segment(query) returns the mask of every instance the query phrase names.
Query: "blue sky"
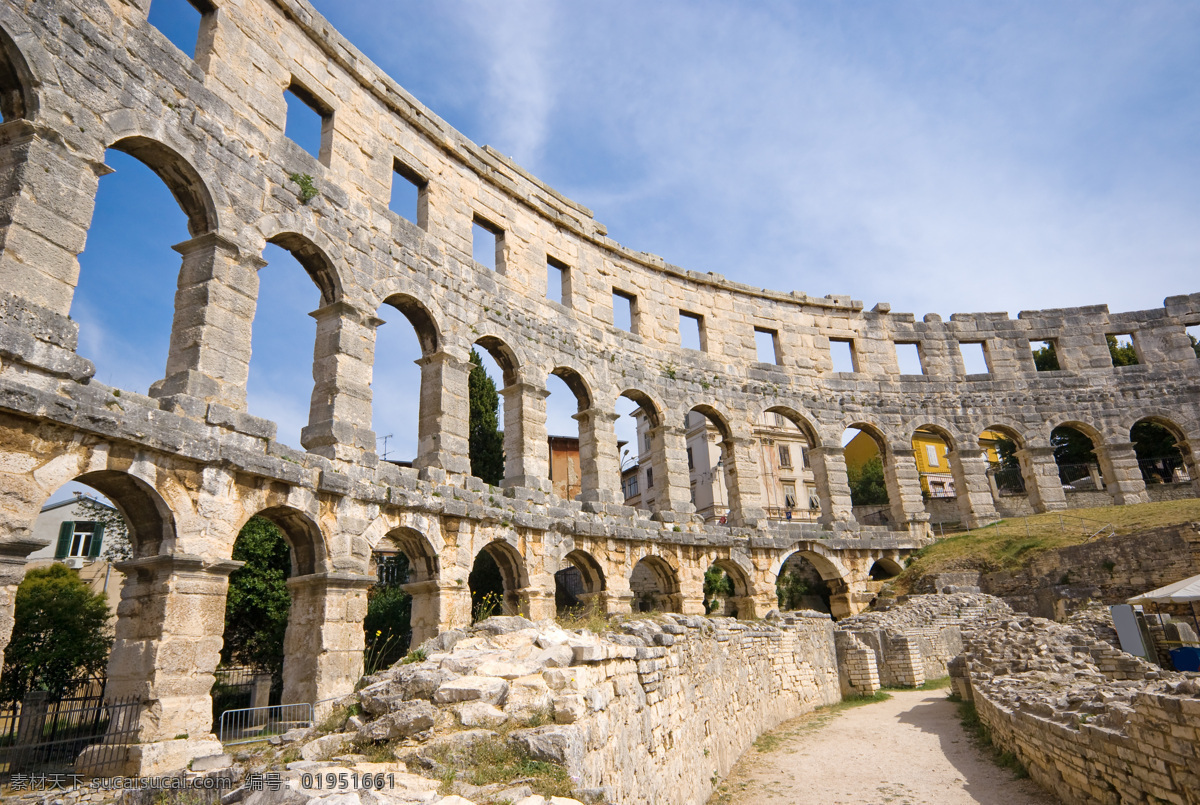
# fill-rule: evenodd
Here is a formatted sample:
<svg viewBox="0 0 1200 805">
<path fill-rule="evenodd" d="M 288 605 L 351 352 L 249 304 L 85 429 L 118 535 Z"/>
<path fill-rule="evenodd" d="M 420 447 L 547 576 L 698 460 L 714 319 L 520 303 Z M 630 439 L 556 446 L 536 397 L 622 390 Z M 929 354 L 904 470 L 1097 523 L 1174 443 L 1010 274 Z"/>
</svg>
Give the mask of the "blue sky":
<svg viewBox="0 0 1200 805">
<path fill-rule="evenodd" d="M 318 0 L 313 4 L 350 40 L 415 96 L 471 139 L 502 151 L 555 188 L 594 210 L 615 240 L 690 269 L 719 272 L 739 282 L 818 295 L 837 293 L 911 313 L 1009 310 L 1106 303 L 1117 311 L 1159 306 L 1165 296 L 1200 290 L 1200 23 L 1200 4 L 1185 2 L 703 2 L 515 2 Z M 188 238 L 182 216 L 163 186 L 130 157 L 109 154 L 117 173 L 102 180 L 73 314 L 81 323 L 81 353 L 97 361 L 99 380 L 139 392 L 162 375 L 179 257 L 168 246 Z M 269 250 L 255 326 L 250 412 L 280 421 L 280 439 L 295 446 L 307 414 L 316 292 L 287 254 Z M 375 384 L 377 432 L 389 434 L 390 458 L 411 458 L 415 444 L 415 337 L 398 314 L 381 329 Z M 568 392 L 551 386 L 551 431 L 574 432 Z M 152 0 L 152 19 L 171 34 L 182 0 Z M 138 317 L 123 312 L 137 301 Z"/>
</svg>

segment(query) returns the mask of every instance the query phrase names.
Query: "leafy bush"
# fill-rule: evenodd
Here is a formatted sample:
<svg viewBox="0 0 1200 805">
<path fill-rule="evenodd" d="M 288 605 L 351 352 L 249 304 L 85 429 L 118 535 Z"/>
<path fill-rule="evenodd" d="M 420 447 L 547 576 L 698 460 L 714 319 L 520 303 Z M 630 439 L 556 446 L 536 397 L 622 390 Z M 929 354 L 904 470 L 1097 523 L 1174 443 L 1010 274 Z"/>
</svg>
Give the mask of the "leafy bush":
<svg viewBox="0 0 1200 805">
<path fill-rule="evenodd" d="M 0 679 L 0 695 L 6 700 L 21 700 L 30 690 L 47 690 L 52 698 L 60 698 L 84 679 L 102 674 L 107 664 L 112 638 L 108 623 L 110 612 L 105 595 L 93 593 L 73 570 L 62 564 L 57 563 L 48 567 L 30 570 L 18 588 L 15 598 L 13 634 L 5 652 L 5 663 Z"/>
<path fill-rule="evenodd" d="M 250 519 L 240 532 L 231 557 L 246 564 L 231 573 L 226 605 L 224 643 L 221 654 L 222 661 L 227 665 L 246 665 L 261 673 L 270 673 L 278 684 L 282 680 L 283 649 L 291 601 L 286 582 L 291 570 L 290 550 L 283 535 L 271 521 L 256 516 Z"/>
</svg>

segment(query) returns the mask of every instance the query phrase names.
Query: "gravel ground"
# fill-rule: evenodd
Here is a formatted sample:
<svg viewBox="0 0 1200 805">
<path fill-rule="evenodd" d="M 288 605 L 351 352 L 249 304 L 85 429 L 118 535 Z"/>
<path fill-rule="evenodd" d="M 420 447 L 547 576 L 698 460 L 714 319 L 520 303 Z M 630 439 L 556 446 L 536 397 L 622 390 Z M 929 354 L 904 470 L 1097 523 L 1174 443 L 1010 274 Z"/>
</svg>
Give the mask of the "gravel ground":
<svg viewBox="0 0 1200 805">
<path fill-rule="evenodd" d="M 710 801 L 710 805 L 1018 805 L 1053 805 L 1058 801 L 1027 779 L 1016 779 L 1011 771 L 997 766 L 985 752 L 976 747 L 960 725 L 956 705 L 947 700 L 947 690 L 894 692 L 889 700 L 832 713 L 813 713 L 782 725 L 748 751 Z"/>
</svg>

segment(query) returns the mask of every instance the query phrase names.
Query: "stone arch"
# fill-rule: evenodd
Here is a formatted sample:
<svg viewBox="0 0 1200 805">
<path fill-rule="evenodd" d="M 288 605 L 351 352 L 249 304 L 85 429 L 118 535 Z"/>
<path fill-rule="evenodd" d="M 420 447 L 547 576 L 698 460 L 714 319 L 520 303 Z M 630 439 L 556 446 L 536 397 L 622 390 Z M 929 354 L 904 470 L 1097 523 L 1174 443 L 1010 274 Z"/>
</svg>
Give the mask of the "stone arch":
<svg viewBox="0 0 1200 805">
<path fill-rule="evenodd" d="M 679 572 L 665 557 L 651 554 L 643 557 L 636 562 L 630 574 L 630 588 L 633 595 L 633 607 L 635 611 L 651 611 L 680 612 L 682 602 Z"/>
<path fill-rule="evenodd" d="M 751 577 L 742 566 L 728 557 L 716 556 L 708 563 L 708 567 L 715 567 L 727 574 L 732 583 L 732 593 L 722 602 L 722 606 L 719 612 L 714 611 L 709 614 L 740 618 L 747 618 L 762 614 L 754 611 L 753 598 L 756 592 Z"/>
<path fill-rule="evenodd" d="M 650 395 L 636 388 L 627 388 L 619 393 L 617 397 L 624 397 L 636 403 L 646 415 L 651 428 L 656 427 L 662 424 L 662 407 L 652 399 Z"/>
<path fill-rule="evenodd" d="M 690 493 L 698 514 L 710 521 L 718 521 L 741 526 L 754 526 L 763 515 L 759 465 L 761 455 L 752 438 L 735 436 L 730 419 L 713 405 L 702 402 L 689 409 L 686 416 L 685 441 L 689 457 Z M 714 464 L 710 450 L 709 424 L 716 430 L 719 455 Z M 702 433 L 695 431 L 701 424 L 692 414 L 698 414 L 706 424 Z"/>
<path fill-rule="evenodd" d="M 107 497 L 124 517 L 129 528 L 131 546 L 134 558 L 144 558 L 166 552 L 175 542 L 175 515 L 165 499 L 156 489 L 144 480 L 126 472 L 106 469 L 84 473 L 73 479 L 95 489 Z"/>
<path fill-rule="evenodd" d="M 442 342 L 441 331 L 436 318 L 426 303 L 420 299 L 407 293 L 397 292 L 390 295 L 383 300 L 382 304 L 389 305 L 397 310 L 408 320 L 416 334 L 423 358 L 438 351 Z"/>
<path fill-rule="evenodd" d="M 584 549 L 573 549 L 564 556 L 563 566 L 554 574 L 556 609 L 561 612 L 577 607 L 586 607 L 604 611 L 604 596 L 607 589 L 607 583 L 603 569 L 595 557 Z"/>
<path fill-rule="evenodd" d="M 502 600 L 498 610 L 491 614 L 516 615 L 520 608 L 520 592 L 529 584 L 524 560 L 517 548 L 505 539 L 495 539 L 484 545 L 476 554 L 468 582 L 472 599 L 472 620 L 478 619 L 482 606 L 487 606 L 482 599 L 489 593 L 499 593 Z M 491 574 L 489 563 L 494 566 L 499 578 L 499 591 L 492 588 L 490 579 L 483 578 L 483 574 Z"/>
<path fill-rule="evenodd" d="M 856 496 L 851 486 L 851 506 L 869 506 L 878 508 L 868 511 L 851 509 L 850 517 L 864 525 L 891 525 L 905 520 L 902 504 L 903 499 L 897 476 L 895 447 L 889 440 L 881 427 L 861 420 L 846 422 L 842 433 L 853 428 L 861 433 L 841 447 L 848 479 L 862 466 L 877 457 L 882 465 L 886 495 L 882 500 L 865 500 L 860 496 Z M 856 457 L 851 456 L 851 449 L 862 436 L 874 444 L 876 455 L 859 462 Z"/>
<path fill-rule="evenodd" d="M 501 370 L 503 387 L 508 387 L 518 382 L 524 362 L 518 352 L 505 339 L 493 334 L 485 334 L 476 339 L 473 343 L 484 348 L 495 361 Z"/>
<path fill-rule="evenodd" d="M 709 404 L 702 403 L 693 406 L 690 410 L 701 414 L 717 428 L 718 432 L 723 440 L 729 440 L 733 438 L 733 432 L 728 418 L 716 408 Z"/>
<path fill-rule="evenodd" d="M 313 575 L 325 569 L 327 561 L 326 541 L 319 526 L 308 514 L 287 505 L 275 505 L 258 511 L 255 515 L 271 521 L 283 535 L 291 550 L 292 577 Z"/>
<path fill-rule="evenodd" d="M 168 188 L 187 217 L 189 234 L 197 236 L 218 231 L 218 215 L 211 190 L 192 164 L 177 151 L 156 139 L 140 135 L 123 136 L 108 147 L 132 156 L 152 170 Z"/>
<path fill-rule="evenodd" d="M 4 26 L 0 26 L 0 118 L 5 122 L 21 119 L 33 119 L 37 106 L 37 97 L 34 89 L 36 81 L 22 52 Z"/>
<path fill-rule="evenodd" d="M 791 407 L 783 405 L 771 405 L 763 410 L 762 414 L 779 414 L 791 422 L 804 434 L 812 448 L 821 447 L 824 443 L 819 432 L 814 424 L 814 420 L 805 414 Z"/>
<path fill-rule="evenodd" d="M 1050 442 L 1054 449 L 1054 458 L 1059 471 L 1059 477 L 1065 488 L 1071 491 L 1100 491 L 1106 486 L 1098 450 L 1104 443 L 1102 432 L 1094 426 L 1076 419 L 1065 419 L 1051 425 L 1049 429 Z M 1083 444 L 1077 444 L 1072 450 L 1071 432 L 1081 435 L 1091 444 L 1087 451 L 1081 454 Z"/>
<path fill-rule="evenodd" d="M 1191 481 L 1195 487 L 1198 481 L 1195 457 L 1189 447 L 1186 430 L 1169 416 L 1154 413 L 1140 417 L 1129 427 L 1128 436 L 1133 448 L 1143 482 L 1147 484 L 1159 484 Z"/>
<path fill-rule="evenodd" d="M 343 293 L 343 283 L 334 262 L 326 251 L 308 235 L 292 231 L 282 231 L 266 239 L 266 242 L 279 246 L 289 252 L 304 269 L 321 293 L 321 305 L 325 306 L 341 300 Z"/>
<path fill-rule="evenodd" d="M 591 386 L 580 372 L 567 366 L 558 365 L 548 373 L 561 379 L 575 396 L 579 413 L 591 408 L 593 404 L 593 398 Z"/>
<path fill-rule="evenodd" d="M 809 567 L 819 577 L 809 589 L 808 595 L 819 597 L 834 617 L 843 617 L 853 614 L 850 598 L 850 579 L 849 574 L 836 557 L 830 555 L 817 543 L 799 543 L 783 553 L 777 564 L 773 564 L 770 576 L 777 591 L 785 568 L 793 558 L 803 561 L 800 568 Z"/>
<path fill-rule="evenodd" d="M 390 548 L 405 555 L 409 561 L 409 574 L 408 582 L 417 584 L 437 580 L 440 576 L 440 564 L 437 551 L 425 535 L 413 528 L 406 526 L 399 526 L 389 531 L 372 549 L 379 552 L 383 548 Z"/>
<path fill-rule="evenodd" d="M 903 570 L 902 566 L 895 560 L 887 557 L 882 557 L 873 562 L 868 572 L 868 576 L 873 580 L 879 581 L 893 578 L 899 575 Z"/>
</svg>

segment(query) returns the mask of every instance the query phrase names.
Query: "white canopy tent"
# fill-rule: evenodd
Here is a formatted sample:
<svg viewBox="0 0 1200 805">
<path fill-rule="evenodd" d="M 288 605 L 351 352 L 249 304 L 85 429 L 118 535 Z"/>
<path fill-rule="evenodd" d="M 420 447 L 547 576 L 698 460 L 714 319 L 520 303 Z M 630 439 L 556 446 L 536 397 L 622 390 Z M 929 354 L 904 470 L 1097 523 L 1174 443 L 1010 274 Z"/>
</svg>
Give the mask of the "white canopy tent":
<svg viewBox="0 0 1200 805">
<path fill-rule="evenodd" d="M 1128 599 L 1127 603 L 1133 604 L 1160 603 L 1172 603 L 1176 604 L 1200 602 L 1200 574 Z"/>
</svg>

